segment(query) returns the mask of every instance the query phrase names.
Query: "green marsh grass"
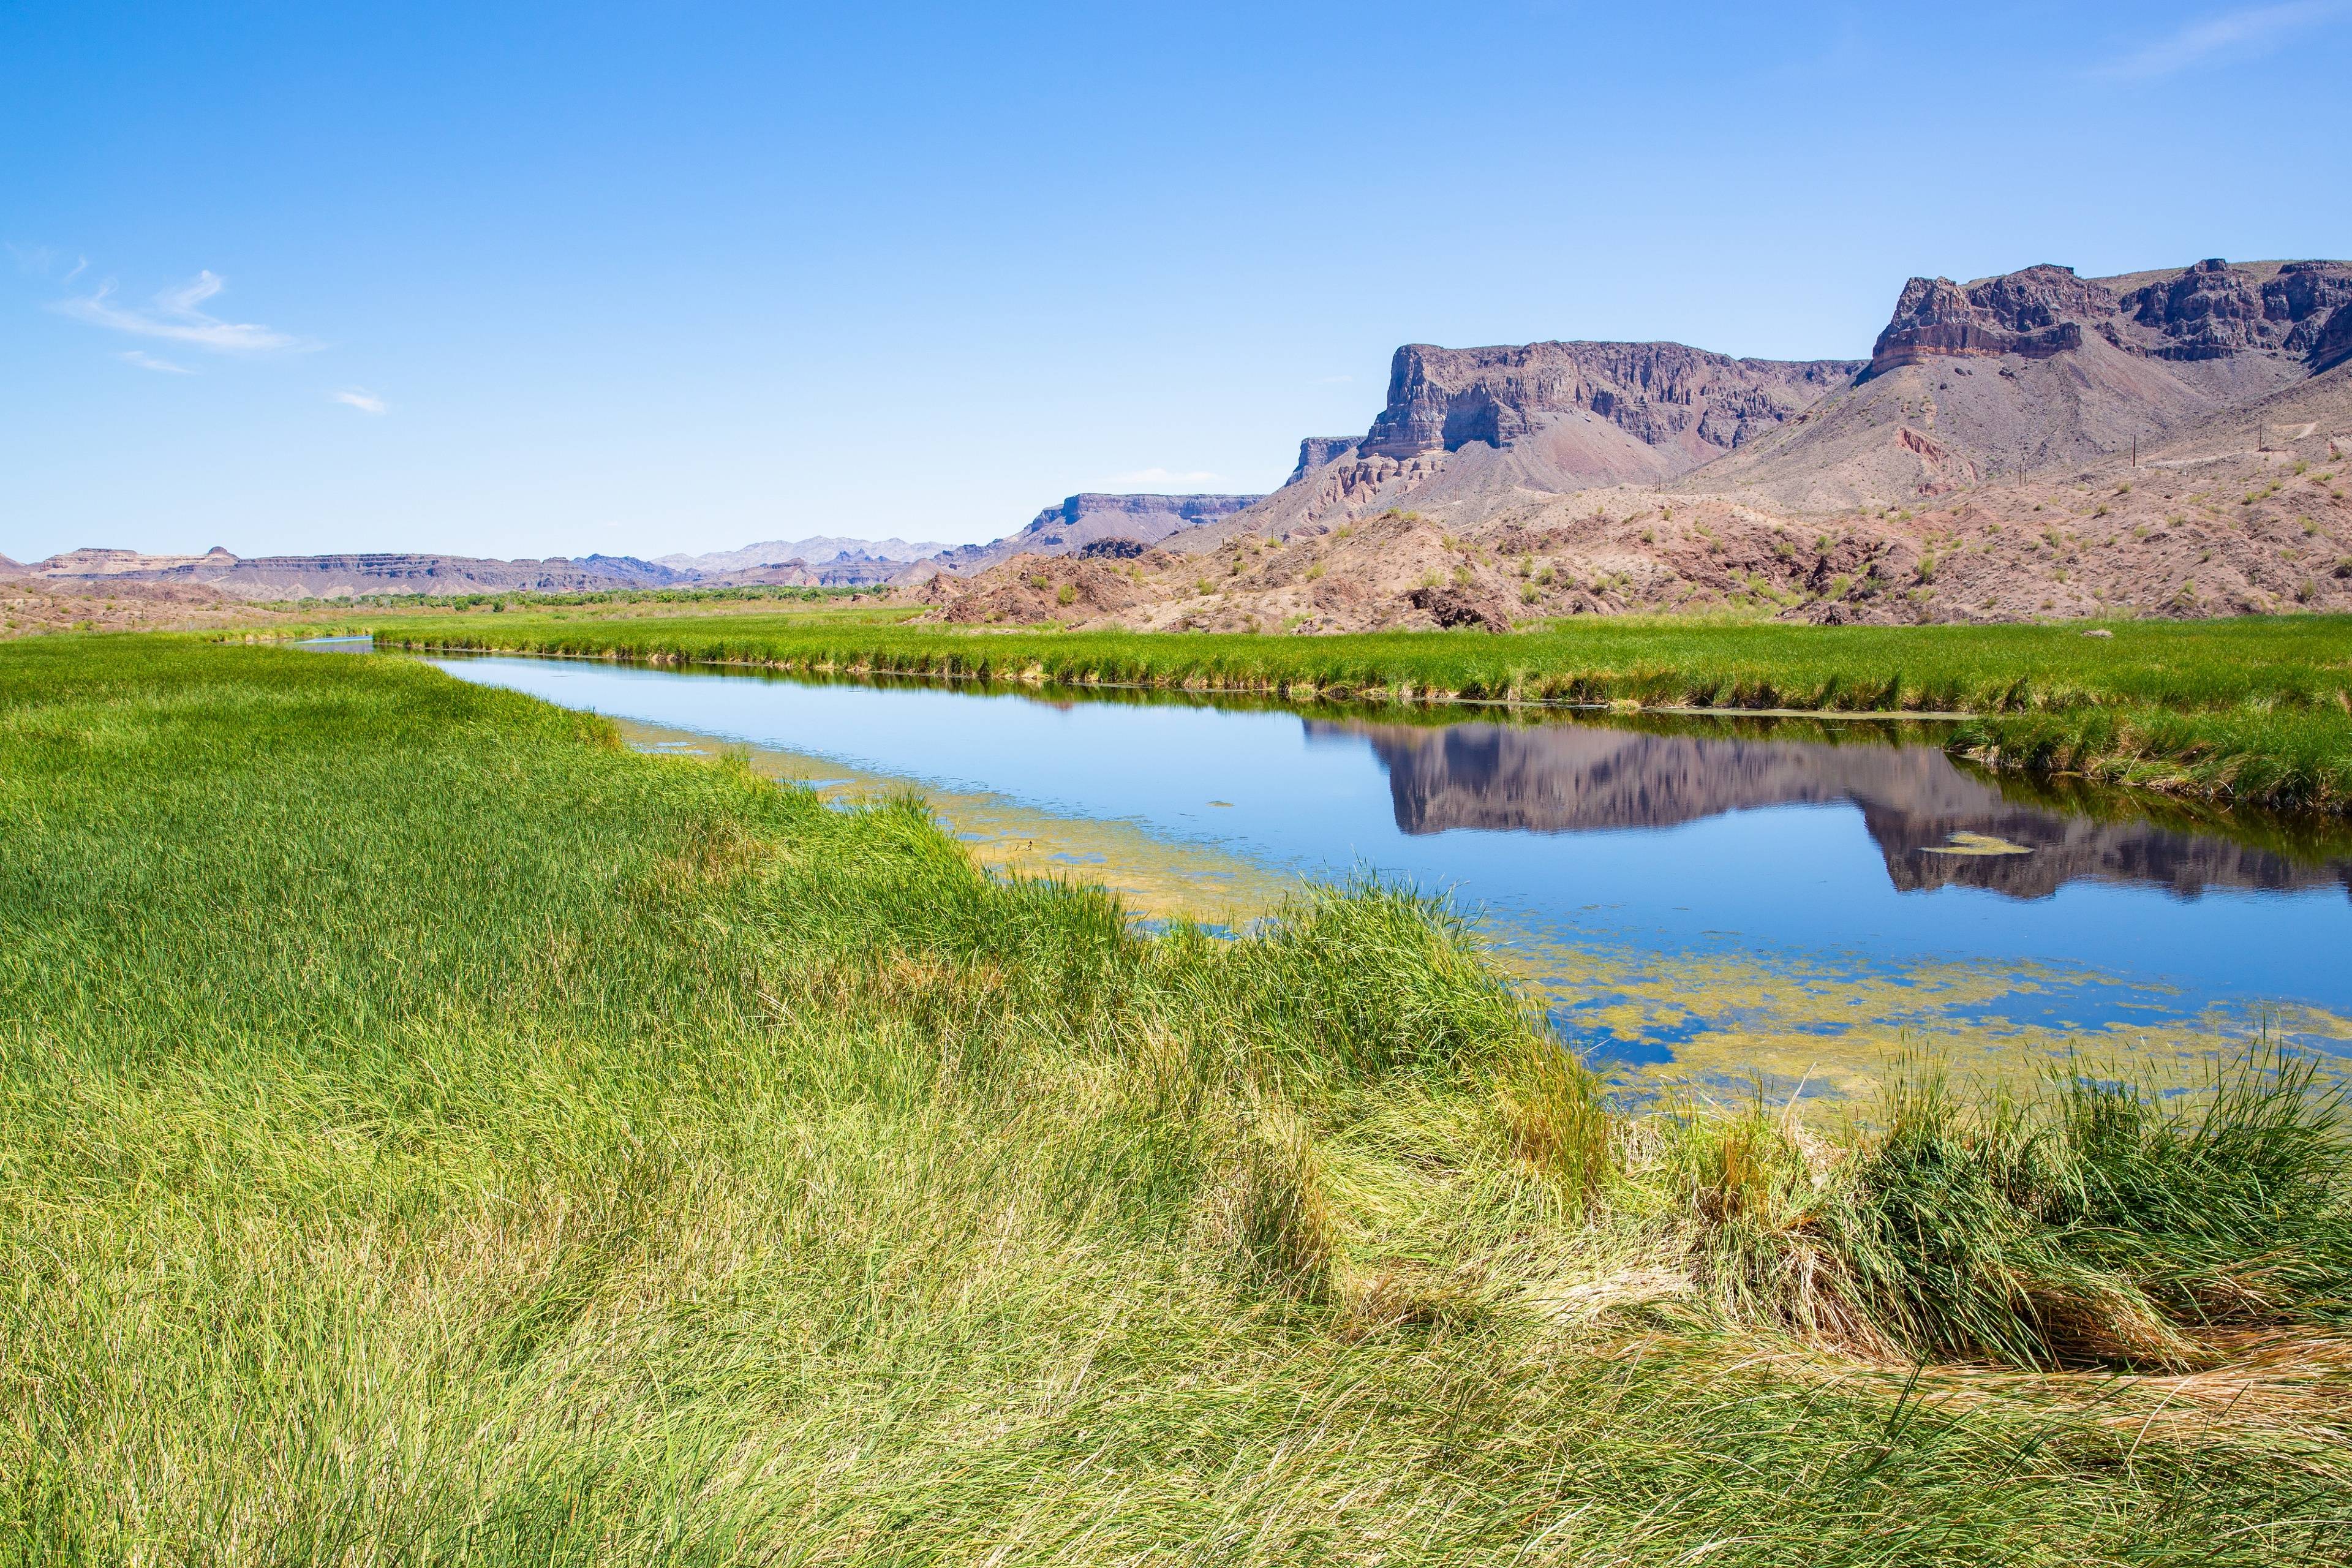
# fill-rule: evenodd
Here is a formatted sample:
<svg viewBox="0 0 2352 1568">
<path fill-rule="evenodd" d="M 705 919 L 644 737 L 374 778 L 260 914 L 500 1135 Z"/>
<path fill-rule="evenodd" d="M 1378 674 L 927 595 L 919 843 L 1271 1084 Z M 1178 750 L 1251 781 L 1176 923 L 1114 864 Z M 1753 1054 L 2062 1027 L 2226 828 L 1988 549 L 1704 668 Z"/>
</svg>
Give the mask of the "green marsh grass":
<svg viewBox="0 0 2352 1568">
<path fill-rule="evenodd" d="M 1630 617 L 1599 619 L 1501 637 L 1481 633 L 1403 633 L 1301 637 L 1050 631 L 977 632 L 788 615 L 609 623 L 519 616 L 385 621 L 375 626 L 390 643 L 730 664 L 814 672 L 874 672 L 1248 691 L 1290 698 L 1528 701 L 1843 712 L 1968 714 L 1951 747 L 2001 767 L 2284 807 L 2352 810 L 2352 617 L 2300 616 L 2199 622 L 2116 621 L 2094 638 L 2079 624 L 1843 627 Z"/>
<path fill-rule="evenodd" d="M 1902 1364 L 1832 1356 L 1724 1289 L 1634 1293 L 1723 1225 L 1671 1173 L 1759 1194 L 1748 1257 L 1794 1235 L 1853 1277 L 1836 1228 L 1782 1220 L 1819 1177 L 1861 1216 L 1875 1142 L 1822 1164 L 1817 1150 L 1758 1178 L 1720 1119 L 1666 1136 L 1610 1113 L 1441 906 L 1379 884 L 1307 893 L 1260 937 L 1141 936 L 1099 892 L 985 875 L 909 801 L 842 812 L 735 766 L 631 753 L 604 723 L 404 663 L 167 639 L 53 637 L 0 651 L 0 1561 L 168 1563 L 2266 1563 L 2340 1559 L 2352 1461 L 2305 1419 L 2172 1419 L 2173 1395 L 2106 1381 L 1965 1399 L 1925 1390 Z M 2299 1120 L 2251 1110 L 2203 1144 L 2154 1110 L 2072 1112 L 2106 1186 L 2037 1221 L 2097 1240 L 2086 1264 L 2132 1279 L 2171 1322 L 2228 1277 L 2241 1322 L 2323 1322 L 2342 1186 L 2336 1108 L 2298 1090 Z M 2114 1205 L 2191 1190 L 2221 1150 L 2255 1149 L 2217 1230 L 2181 1217 L 2117 1237 Z M 2275 1268 L 2242 1226 L 2291 1212 L 2309 1245 Z"/>
</svg>

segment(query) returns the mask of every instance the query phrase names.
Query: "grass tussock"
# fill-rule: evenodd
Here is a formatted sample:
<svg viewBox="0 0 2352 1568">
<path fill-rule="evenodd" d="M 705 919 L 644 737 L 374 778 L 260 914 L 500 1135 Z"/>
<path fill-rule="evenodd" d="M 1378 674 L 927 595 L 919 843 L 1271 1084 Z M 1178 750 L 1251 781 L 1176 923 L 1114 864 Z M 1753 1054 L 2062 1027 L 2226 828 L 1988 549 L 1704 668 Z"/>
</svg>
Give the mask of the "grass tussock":
<svg viewBox="0 0 2352 1568">
<path fill-rule="evenodd" d="M 1738 1310 L 1881 1358 L 1991 1363 L 2027 1369 L 2093 1365 L 2176 1371 L 2204 1364 L 2251 1332 L 2327 1332 L 2352 1315 L 2352 1154 L 2340 1080 L 2321 1081 L 2315 1062 L 2263 1049 L 2220 1068 L 2200 1093 L 2173 1094 L 2072 1071 L 2033 1100 L 1962 1100 L 1939 1068 L 1914 1062 L 1893 1080 L 1880 1129 L 1842 1151 L 1808 1141 L 1802 1128 L 1759 1110 L 1685 1129 L 1669 1158 L 1678 1193 L 1699 1225 L 1698 1267 Z"/>
<path fill-rule="evenodd" d="M 1928 1083 L 1873 1139 L 1827 1145 L 1783 1116 L 1623 1119 L 1496 977 L 1461 921 L 1405 890 L 1368 884 L 1306 895 L 1260 935 L 1139 934 L 1099 891 L 985 875 L 909 801 L 841 813 L 736 767 L 629 753 L 602 723 L 397 663 L 160 641 L 43 639 L 0 654 L 0 1561 L 191 1563 L 1148 1562 L 2269 1563 L 2338 1557 L 2352 1464 L 2298 1421 L 2116 1422 L 2021 1384 L 1932 1385 L 1824 1349 L 1853 1341 L 2041 1367 L 2085 1352 L 2176 1361 L 2213 1336 L 2341 1322 L 2342 1106 L 2293 1066 L 2261 1063 L 2194 1100 L 2075 1084 L 2028 1107 L 1974 1110 Z M 2149 1337 L 2110 1345 L 2068 1316 L 2118 1308 L 2145 1313 Z"/>
<path fill-rule="evenodd" d="M 2080 624 L 1849 627 L 1617 616 L 1499 637 L 1482 633 L 1402 633 L 1296 637 L 1035 630 L 990 633 L 772 615 L 603 622 L 521 616 L 386 620 L 373 629 L 403 646 L 489 649 L 749 666 L 810 673 L 845 671 L 1275 694 L 1294 701 L 1328 700 L 1544 701 L 1629 706 L 1970 715 L 1951 745 L 1998 766 L 2041 773 L 2073 773 L 2134 786 L 2273 806 L 2344 811 L 2352 800 L 2352 617 L 2311 616 L 2109 623 L 2107 637 L 2084 637 Z"/>
</svg>

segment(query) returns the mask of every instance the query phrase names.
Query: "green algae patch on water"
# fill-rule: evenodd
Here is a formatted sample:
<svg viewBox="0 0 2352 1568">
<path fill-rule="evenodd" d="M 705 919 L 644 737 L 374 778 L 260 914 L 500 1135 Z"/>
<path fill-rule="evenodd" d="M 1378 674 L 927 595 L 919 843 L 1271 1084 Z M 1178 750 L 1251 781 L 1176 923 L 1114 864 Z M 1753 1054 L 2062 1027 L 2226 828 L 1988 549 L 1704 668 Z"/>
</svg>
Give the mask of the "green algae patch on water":
<svg viewBox="0 0 2352 1568">
<path fill-rule="evenodd" d="M 1665 955 L 1604 942 L 1565 942 L 1503 926 L 1492 955 L 1541 1005 L 1566 1045 L 1636 1098 L 1668 1092 L 1736 1100 L 1754 1094 L 1868 1099 L 1882 1088 L 1891 1063 L 1929 1055 L 1976 1080 L 2025 1088 L 2067 1058 L 2161 1082 L 2194 1082 L 2217 1059 L 2263 1037 L 2332 1058 L 2352 1058 L 2352 1017 L 2314 1005 L 2192 1005 L 2165 984 L 2025 962 L 1882 961 L 1852 954 L 1695 951 Z"/>
<path fill-rule="evenodd" d="M 1959 856 L 1986 856 L 2027 855 L 2034 852 L 2031 846 L 2021 845 L 1990 834 L 1962 830 L 1950 833 L 1948 843 L 1938 846 L 1922 846 L 1918 853 Z"/>
</svg>

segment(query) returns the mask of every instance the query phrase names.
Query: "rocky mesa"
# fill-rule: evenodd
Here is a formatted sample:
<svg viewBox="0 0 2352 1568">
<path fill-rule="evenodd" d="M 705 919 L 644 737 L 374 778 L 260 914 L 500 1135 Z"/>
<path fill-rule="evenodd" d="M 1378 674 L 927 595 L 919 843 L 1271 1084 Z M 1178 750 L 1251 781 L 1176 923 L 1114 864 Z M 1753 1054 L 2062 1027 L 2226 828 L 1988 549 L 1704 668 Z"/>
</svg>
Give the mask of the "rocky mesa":
<svg viewBox="0 0 2352 1568">
<path fill-rule="evenodd" d="M 1457 351 L 1411 343 L 1396 351 L 1385 405 L 1362 437 L 1308 437 L 1289 483 L 1253 506 L 1183 529 L 1108 576 L 1009 554 L 964 583 L 930 589 L 930 614 L 944 620 L 1300 631 L 1469 625 L 1491 627 L 1577 613 L 1737 610 L 1828 621 L 1972 620 L 2131 613 L 2189 615 L 2352 606 L 2352 517 L 2344 500 L 2352 431 L 2352 266 L 2342 261 L 2208 262 L 2104 279 L 2050 265 L 1969 283 L 1911 279 L 1867 360 L 1759 361 L 1712 354 L 1679 344 L 1556 342 Z"/>
</svg>

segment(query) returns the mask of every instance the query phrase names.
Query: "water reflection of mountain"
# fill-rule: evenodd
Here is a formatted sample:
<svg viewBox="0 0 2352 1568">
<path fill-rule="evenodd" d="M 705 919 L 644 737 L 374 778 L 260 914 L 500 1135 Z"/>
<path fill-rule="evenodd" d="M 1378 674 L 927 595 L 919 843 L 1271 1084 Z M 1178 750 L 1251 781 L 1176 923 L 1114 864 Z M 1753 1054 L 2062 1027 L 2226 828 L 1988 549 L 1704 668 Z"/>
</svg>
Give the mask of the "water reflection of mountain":
<svg viewBox="0 0 2352 1568">
<path fill-rule="evenodd" d="M 2341 887 L 2352 895 L 2352 852 L 2320 850 L 2308 855 L 2138 820 L 2107 820 L 2011 798 L 1932 746 L 1831 743 L 1644 733 L 1588 724 L 1517 727 L 1471 723 L 1439 729 L 1308 721 L 1310 737 L 1366 740 L 1388 770 L 1398 828 L 1410 835 L 1471 827 L 1552 833 L 1673 826 L 1730 811 L 1796 804 L 1851 804 L 1858 807 L 1898 890 L 1956 885 L 1985 888 L 2020 898 L 2045 898 L 2071 880 L 2092 879 L 2160 887 L 2187 897 L 2212 888 L 2278 890 Z M 1980 836 L 2030 853 L 1948 853 L 1957 836 Z"/>
</svg>

